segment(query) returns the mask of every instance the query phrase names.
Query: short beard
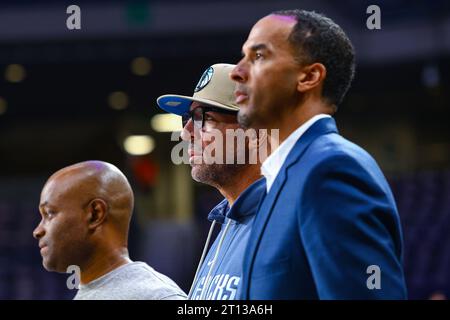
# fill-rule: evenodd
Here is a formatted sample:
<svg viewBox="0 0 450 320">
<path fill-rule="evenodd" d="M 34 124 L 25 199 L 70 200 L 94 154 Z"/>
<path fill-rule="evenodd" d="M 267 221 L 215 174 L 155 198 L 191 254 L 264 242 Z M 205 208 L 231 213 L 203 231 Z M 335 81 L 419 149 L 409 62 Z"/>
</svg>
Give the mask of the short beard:
<svg viewBox="0 0 450 320">
<path fill-rule="evenodd" d="M 202 183 L 207 184 L 216 188 L 223 188 L 223 187 L 231 184 L 236 177 L 239 177 L 239 172 L 243 170 L 247 166 L 240 164 L 199 164 L 192 168 L 191 174 L 193 179 L 198 182 Z"/>
<path fill-rule="evenodd" d="M 240 112 L 239 112 L 237 116 L 237 118 L 238 122 L 243 129 L 247 129 L 250 128 L 252 122 L 248 114 L 244 114 Z"/>
<path fill-rule="evenodd" d="M 261 117 L 260 113 L 256 112 L 258 111 L 254 109 L 250 109 L 245 112 L 239 111 L 237 116 L 237 120 L 240 126 L 245 130 L 250 129 L 254 129 L 267 128 L 265 119 Z M 277 114 L 275 116 L 279 114 L 277 112 Z"/>
</svg>

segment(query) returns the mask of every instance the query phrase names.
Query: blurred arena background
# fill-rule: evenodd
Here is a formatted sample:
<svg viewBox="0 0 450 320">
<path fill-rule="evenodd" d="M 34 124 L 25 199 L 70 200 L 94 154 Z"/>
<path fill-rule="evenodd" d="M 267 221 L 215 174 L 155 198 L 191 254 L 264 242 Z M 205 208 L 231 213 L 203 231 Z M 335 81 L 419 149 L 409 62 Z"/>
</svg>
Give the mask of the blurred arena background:
<svg viewBox="0 0 450 320">
<path fill-rule="evenodd" d="M 80 1 L 24 1 L 0 1 L 0 299 L 70 299 L 76 293 L 66 288 L 67 275 L 50 273 L 43 269 L 37 243 L 32 237 L 32 231 L 40 219 L 38 208 L 40 190 L 50 174 L 63 167 L 82 160 L 95 159 L 111 162 L 123 170 L 132 184 L 137 199 L 130 235 L 130 252 L 132 260 L 141 260 L 173 278 L 186 292 L 189 288 L 206 234 L 208 211 L 222 198 L 214 189 L 192 182 L 188 165 L 174 165 L 169 156 L 175 143 L 170 141 L 173 119 L 161 117 L 155 101 L 160 94 L 173 93 L 190 95 L 205 67 L 218 62 L 236 63 L 240 57 L 241 46 L 254 22 L 275 9 L 303 8 L 324 13 L 342 26 L 355 45 L 358 65 L 354 84 L 336 117 L 342 134 L 370 151 L 380 164 L 392 186 L 402 220 L 404 235 L 404 262 L 410 299 L 441 299 L 450 297 L 450 5 L 446 0 L 421 1 L 381 0 L 374 2 L 353 0 L 275 1 L 258 0 Z M 382 18 L 382 30 L 369 30 L 366 26 L 366 7 L 371 4 L 380 5 Z M 69 31 L 66 27 L 66 7 L 71 4 L 80 5 L 82 30 Z"/>
</svg>

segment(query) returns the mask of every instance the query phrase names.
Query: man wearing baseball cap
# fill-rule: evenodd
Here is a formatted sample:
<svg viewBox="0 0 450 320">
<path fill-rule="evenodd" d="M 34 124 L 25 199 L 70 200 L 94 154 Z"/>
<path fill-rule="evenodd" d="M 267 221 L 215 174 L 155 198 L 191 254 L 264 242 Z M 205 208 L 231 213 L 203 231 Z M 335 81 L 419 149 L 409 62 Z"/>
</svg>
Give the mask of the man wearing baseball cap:
<svg viewBox="0 0 450 320">
<path fill-rule="evenodd" d="M 208 139 L 212 132 L 220 132 L 225 138 L 227 130 L 235 130 L 242 129 L 237 120 L 237 113 L 239 108 L 234 101 L 234 95 L 235 83 L 228 77 L 234 66 L 229 64 L 215 64 L 207 69 L 203 74 L 194 90 L 193 96 L 169 95 L 163 95 L 157 99 L 158 106 L 164 110 L 181 116 L 183 123 L 182 139 L 189 142 L 189 161 L 192 168 L 191 173 L 194 180 L 210 185 L 216 188 L 225 198 L 209 213 L 208 218 L 212 223 L 202 255 L 188 298 L 192 299 L 225 300 L 239 299 L 238 289 L 241 283 L 243 256 L 251 229 L 257 206 L 260 199 L 265 191 L 265 180 L 261 178 L 260 167 L 261 159 L 254 164 L 250 164 L 247 160 L 243 164 L 218 162 L 210 163 L 203 150 L 216 140 Z M 206 252 L 213 229 L 216 224 L 220 225 L 221 230 L 207 254 Z M 247 140 L 245 144 L 245 154 L 248 154 L 252 144 Z M 227 150 L 225 143 L 222 150 L 224 155 Z M 228 150 L 228 152 L 236 152 L 236 147 Z M 234 154 L 232 159 L 236 159 Z"/>
</svg>

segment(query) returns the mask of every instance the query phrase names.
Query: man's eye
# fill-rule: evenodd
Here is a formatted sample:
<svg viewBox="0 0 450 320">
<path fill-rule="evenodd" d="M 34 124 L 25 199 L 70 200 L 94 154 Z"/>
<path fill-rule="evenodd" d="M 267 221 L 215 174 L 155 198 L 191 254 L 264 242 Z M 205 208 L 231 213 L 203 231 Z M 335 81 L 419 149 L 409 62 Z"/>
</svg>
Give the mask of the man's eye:
<svg viewBox="0 0 450 320">
<path fill-rule="evenodd" d="M 206 121 L 210 121 L 214 120 L 214 118 L 207 114 L 205 114 L 204 120 Z"/>
<path fill-rule="evenodd" d="M 55 215 L 56 214 L 52 211 L 48 211 L 47 213 L 46 211 L 46 217 L 49 219 L 53 218 Z"/>
<path fill-rule="evenodd" d="M 258 52 L 255 54 L 255 60 L 258 60 L 263 58 L 264 57 L 262 53 Z"/>
</svg>

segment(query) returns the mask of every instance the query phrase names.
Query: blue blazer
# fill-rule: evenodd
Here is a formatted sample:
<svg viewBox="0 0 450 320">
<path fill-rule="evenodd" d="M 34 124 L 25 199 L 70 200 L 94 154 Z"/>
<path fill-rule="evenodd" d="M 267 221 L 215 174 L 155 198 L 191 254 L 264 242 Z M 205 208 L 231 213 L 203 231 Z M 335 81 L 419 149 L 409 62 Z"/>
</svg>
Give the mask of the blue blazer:
<svg viewBox="0 0 450 320">
<path fill-rule="evenodd" d="M 242 285 L 240 289 L 240 299 L 406 299 L 406 289 L 402 265 L 402 237 L 400 221 L 393 196 L 386 180 L 373 158 L 361 148 L 339 135 L 333 118 L 318 119 L 297 142 L 289 154 L 268 194 L 260 202 L 244 258 Z"/>
</svg>

